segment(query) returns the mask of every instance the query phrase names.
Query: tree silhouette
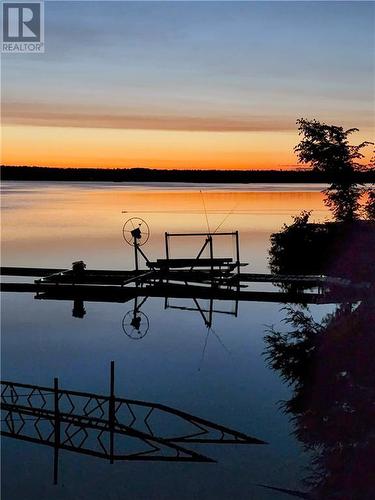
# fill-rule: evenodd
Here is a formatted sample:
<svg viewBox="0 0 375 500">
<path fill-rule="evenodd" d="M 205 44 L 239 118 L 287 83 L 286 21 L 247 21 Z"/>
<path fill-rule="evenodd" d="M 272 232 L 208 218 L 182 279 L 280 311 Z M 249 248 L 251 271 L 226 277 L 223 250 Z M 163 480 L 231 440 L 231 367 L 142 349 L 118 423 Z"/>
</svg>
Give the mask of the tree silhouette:
<svg viewBox="0 0 375 500">
<path fill-rule="evenodd" d="M 367 191 L 367 200 L 364 207 L 364 216 L 369 220 L 375 222 L 375 188 L 369 188 Z M 374 149 L 373 155 L 370 161 L 369 166 L 371 169 L 375 170 L 375 151 Z"/>
<path fill-rule="evenodd" d="M 286 322 L 291 328 L 286 334 L 271 328 L 266 337 L 266 356 L 271 367 L 280 372 L 284 380 L 293 386 L 293 396 L 283 404 L 283 409 L 291 417 L 296 437 L 313 456 L 305 482 L 309 488 L 309 499 L 371 500 L 375 489 L 375 445 L 374 424 L 375 380 L 373 366 L 375 351 L 375 304 L 371 295 L 358 306 L 353 308 L 350 304 L 340 306 L 335 313 L 329 315 L 320 323 L 316 323 L 306 309 L 287 308 Z"/>
<path fill-rule="evenodd" d="M 307 120 L 302 118 L 297 120 L 299 135 L 304 137 L 294 149 L 300 163 L 312 165 L 313 170 L 326 174 L 330 187 L 324 190 L 326 204 L 331 210 L 337 221 L 351 221 L 359 217 L 360 198 L 365 189 L 355 181 L 355 174 L 364 167 L 359 161 L 365 157 L 360 150 L 373 143 L 366 141 L 354 146 L 349 144 L 349 136 L 354 132 L 358 132 L 357 127 L 346 130 L 341 126 L 328 125 L 315 120 Z"/>
<path fill-rule="evenodd" d="M 367 192 L 368 199 L 364 207 L 365 216 L 368 220 L 373 221 L 375 222 L 375 189 L 369 189 Z"/>
<path fill-rule="evenodd" d="M 280 232 L 273 233 L 270 238 L 271 244 L 269 252 L 269 263 L 272 274 L 322 274 L 327 271 L 330 251 L 332 247 L 332 240 L 328 226 L 315 224 L 310 222 L 311 211 L 302 211 L 299 215 L 295 216 L 293 222 L 289 225 L 285 224 Z M 325 249 L 324 253 L 321 249 Z"/>
</svg>

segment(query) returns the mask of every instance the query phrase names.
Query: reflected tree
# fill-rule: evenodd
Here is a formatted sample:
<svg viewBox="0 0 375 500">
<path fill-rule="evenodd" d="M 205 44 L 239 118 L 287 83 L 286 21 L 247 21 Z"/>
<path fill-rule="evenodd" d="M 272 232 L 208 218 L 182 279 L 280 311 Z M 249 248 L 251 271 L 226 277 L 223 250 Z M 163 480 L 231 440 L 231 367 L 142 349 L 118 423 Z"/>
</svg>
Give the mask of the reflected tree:
<svg viewBox="0 0 375 500">
<path fill-rule="evenodd" d="M 375 436 L 374 432 L 375 412 L 375 375 L 373 367 L 375 352 L 375 304 L 373 299 L 369 299 L 354 307 L 350 304 L 339 307 L 335 313 L 327 316 L 318 324 L 304 308 L 286 308 L 286 323 L 290 331 L 284 333 L 271 328 L 266 335 L 266 356 L 271 367 L 280 372 L 285 381 L 293 386 L 292 399 L 283 403 L 283 409 L 292 419 L 295 434 L 307 450 L 313 452 L 313 458 L 308 476 L 305 481 L 312 499 L 372 499 L 375 488 Z"/>
</svg>

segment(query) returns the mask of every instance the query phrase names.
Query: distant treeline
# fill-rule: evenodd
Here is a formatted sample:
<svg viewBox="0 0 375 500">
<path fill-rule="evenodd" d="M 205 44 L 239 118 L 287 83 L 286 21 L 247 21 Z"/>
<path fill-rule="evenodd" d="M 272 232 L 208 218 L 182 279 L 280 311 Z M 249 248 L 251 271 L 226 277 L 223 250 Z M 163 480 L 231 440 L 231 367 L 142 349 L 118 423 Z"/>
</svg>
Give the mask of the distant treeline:
<svg viewBox="0 0 375 500">
<path fill-rule="evenodd" d="M 1 166 L 1 180 L 44 181 L 83 181 L 120 182 L 170 182 L 193 183 L 322 183 L 329 182 L 325 174 L 308 170 L 176 170 L 163 170 L 143 168 L 117 169 L 78 168 L 33 167 L 27 166 Z M 375 169 L 356 173 L 356 181 L 364 183 L 375 183 Z"/>
</svg>

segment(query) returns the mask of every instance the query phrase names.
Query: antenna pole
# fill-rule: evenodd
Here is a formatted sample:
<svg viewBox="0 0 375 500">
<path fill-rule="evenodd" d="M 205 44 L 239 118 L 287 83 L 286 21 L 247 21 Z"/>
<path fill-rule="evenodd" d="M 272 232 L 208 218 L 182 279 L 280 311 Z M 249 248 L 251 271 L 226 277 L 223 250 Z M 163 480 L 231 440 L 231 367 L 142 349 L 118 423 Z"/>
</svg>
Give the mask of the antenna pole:
<svg viewBox="0 0 375 500">
<path fill-rule="evenodd" d="M 204 209 L 206 221 L 208 231 L 208 235 L 211 232 L 209 223 L 208 216 L 205 203 L 204 196 L 202 190 L 200 190 L 201 195 Z"/>
</svg>

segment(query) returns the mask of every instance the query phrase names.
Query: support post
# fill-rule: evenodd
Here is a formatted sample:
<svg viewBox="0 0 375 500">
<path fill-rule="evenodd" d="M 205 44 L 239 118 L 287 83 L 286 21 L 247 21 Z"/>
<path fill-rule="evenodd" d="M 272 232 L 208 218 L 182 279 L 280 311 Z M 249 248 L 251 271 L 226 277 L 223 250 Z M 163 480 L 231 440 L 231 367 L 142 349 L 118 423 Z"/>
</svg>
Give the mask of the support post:
<svg viewBox="0 0 375 500">
<path fill-rule="evenodd" d="M 149 262 L 149 260 L 145 254 L 142 250 L 138 244 L 137 249 L 137 250 L 145 260 L 147 262 Z"/>
<path fill-rule="evenodd" d="M 167 232 L 165 232 L 165 247 L 166 255 L 166 259 L 169 260 L 169 236 Z"/>
<path fill-rule="evenodd" d="M 134 299 L 133 317 L 133 322 L 136 318 L 136 317 L 138 310 L 138 299 L 137 295 Z M 111 375 L 111 380 L 112 378 L 112 373 Z M 112 362 L 111 361 L 111 366 L 112 366 Z M 112 370 L 112 368 L 111 367 L 111 372 Z"/>
<path fill-rule="evenodd" d="M 110 388 L 109 411 L 109 416 L 108 421 L 109 419 L 110 435 L 110 462 L 112 465 L 114 461 L 113 457 L 114 453 L 114 433 L 115 411 L 115 405 L 114 382 L 115 384 L 114 375 L 114 361 L 111 361 L 110 370 Z"/>
<path fill-rule="evenodd" d="M 135 261 L 135 270 L 137 271 L 139 270 L 138 255 L 138 245 L 137 240 L 134 236 L 134 243 Z"/>
<path fill-rule="evenodd" d="M 239 235 L 238 231 L 235 231 L 236 247 L 236 251 L 237 269 L 239 275 L 240 273 L 240 257 L 239 240 Z"/>
<path fill-rule="evenodd" d="M 209 312 L 209 316 L 208 325 L 211 329 L 212 325 L 213 317 L 213 313 L 214 301 L 212 297 L 210 299 Z"/>
<path fill-rule="evenodd" d="M 238 315 L 238 310 L 239 302 L 237 298 L 235 301 L 235 309 L 234 314 L 236 318 Z M 238 281 L 237 290 L 237 295 L 239 292 L 239 283 Z"/>
<path fill-rule="evenodd" d="M 58 479 L 58 458 L 60 442 L 60 426 L 59 403 L 58 380 L 58 378 L 54 378 L 54 417 L 55 415 L 54 422 L 54 485 L 57 485 Z"/>
<path fill-rule="evenodd" d="M 211 278 L 213 281 L 213 273 L 214 269 L 213 260 L 214 255 L 213 250 L 213 240 L 212 235 L 209 235 L 209 247 L 211 263 L 211 268 L 212 278 Z M 213 282 L 212 283 L 213 285 Z"/>
<path fill-rule="evenodd" d="M 204 243 L 195 259 L 197 261 L 199 260 L 205 249 L 209 242 L 209 237 L 208 235 Z M 190 267 L 190 271 L 192 271 L 194 269 L 195 265 L 194 264 Z"/>
</svg>

